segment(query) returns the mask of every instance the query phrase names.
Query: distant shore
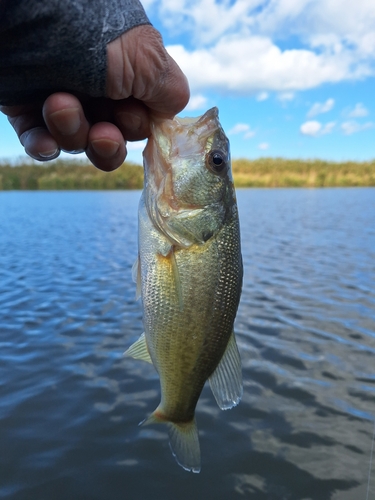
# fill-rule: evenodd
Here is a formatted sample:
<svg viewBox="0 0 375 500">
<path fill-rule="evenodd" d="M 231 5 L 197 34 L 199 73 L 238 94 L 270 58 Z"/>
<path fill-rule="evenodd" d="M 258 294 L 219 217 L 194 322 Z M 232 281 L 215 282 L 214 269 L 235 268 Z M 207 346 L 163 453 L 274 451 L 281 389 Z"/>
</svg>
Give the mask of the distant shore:
<svg viewBox="0 0 375 500">
<path fill-rule="evenodd" d="M 256 160 L 238 159 L 233 161 L 233 174 L 236 187 L 333 187 L 375 186 L 375 160 L 368 162 L 332 162 L 320 160 L 307 160 L 276 158 L 261 158 Z"/>
<path fill-rule="evenodd" d="M 236 187 L 260 187 L 265 188 L 276 187 L 338 187 L 375 186 L 375 161 L 365 162 L 330 162 L 319 160 L 305 160 L 277 158 L 263 158 L 255 160 L 237 159 L 232 162 L 233 174 Z M 141 189 L 143 185 L 143 170 L 141 166 L 126 161 L 122 167 L 110 173 L 102 172 L 91 165 L 70 160 L 58 160 L 50 164 L 24 163 L 13 165 L 0 162 L 0 190 L 106 190 Z"/>
<path fill-rule="evenodd" d="M 79 161 L 75 162 L 71 160 L 58 160 L 51 163 L 46 163 L 42 164 L 34 163 L 17 164 L 13 165 L 0 164 L 0 190 L 111 190 L 134 189 L 142 189 L 143 183 L 143 167 L 132 163 L 126 162 L 118 169 L 109 173 L 99 170 L 90 164 Z"/>
</svg>

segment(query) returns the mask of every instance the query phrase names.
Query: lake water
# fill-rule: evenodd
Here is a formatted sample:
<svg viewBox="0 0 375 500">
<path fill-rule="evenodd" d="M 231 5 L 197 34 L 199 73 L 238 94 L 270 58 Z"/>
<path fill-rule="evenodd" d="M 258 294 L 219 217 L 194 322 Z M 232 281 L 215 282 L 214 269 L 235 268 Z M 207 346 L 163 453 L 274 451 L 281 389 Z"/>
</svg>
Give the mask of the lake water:
<svg viewBox="0 0 375 500">
<path fill-rule="evenodd" d="M 243 294 L 235 326 L 243 364 L 244 396 L 238 408 L 220 412 L 208 387 L 204 389 L 197 408 L 202 457 L 202 473 L 193 475 L 178 467 L 170 453 L 166 431 L 162 426 L 137 427 L 140 423 L 159 403 L 159 380 L 151 365 L 122 357 L 122 353 L 142 333 L 141 310 L 131 278 L 131 267 L 137 254 L 137 205 L 140 192 L 0 192 L 0 498 L 19 500 L 154 500 L 241 500 L 342 500 L 375 499 L 375 461 L 370 465 L 375 413 L 375 189 L 319 189 L 238 190 L 245 270 Z"/>
</svg>

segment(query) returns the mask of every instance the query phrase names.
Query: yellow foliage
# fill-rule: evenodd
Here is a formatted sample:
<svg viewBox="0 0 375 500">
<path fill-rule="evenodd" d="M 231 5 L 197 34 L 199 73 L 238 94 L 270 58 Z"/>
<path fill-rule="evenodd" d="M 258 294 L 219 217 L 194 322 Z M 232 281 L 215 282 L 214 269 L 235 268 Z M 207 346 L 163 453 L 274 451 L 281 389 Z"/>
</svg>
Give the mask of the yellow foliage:
<svg viewBox="0 0 375 500">
<path fill-rule="evenodd" d="M 234 180 L 236 187 L 324 187 L 343 186 L 347 187 L 352 186 L 375 186 L 375 161 L 367 162 L 330 162 L 319 160 L 306 160 L 275 158 L 262 158 L 254 160 L 242 159 L 233 160 L 232 164 Z"/>
<path fill-rule="evenodd" d="M 233 174 L 236 187 L 327 187 L 340 186 L 344 187 L 357 186 L 375 186 L 375 161 L 363 162 L 330 162 L 319 160 L 305 160 L 278 158 L 261 158 L 256 160 L 236 159 L 232 162 Z M 76 162 L 69 160 L 56 160 L 47 164 L 40 164 L 30 161 L 19 165 L 0 164 L 0 190 L 26 189 L 31 190 L 90 190 L 143 189 L 143 169 L 138 165 L 126 161 L 119 169 L 108 173 L 100 171 L 88 163 Z"/>
</svg>

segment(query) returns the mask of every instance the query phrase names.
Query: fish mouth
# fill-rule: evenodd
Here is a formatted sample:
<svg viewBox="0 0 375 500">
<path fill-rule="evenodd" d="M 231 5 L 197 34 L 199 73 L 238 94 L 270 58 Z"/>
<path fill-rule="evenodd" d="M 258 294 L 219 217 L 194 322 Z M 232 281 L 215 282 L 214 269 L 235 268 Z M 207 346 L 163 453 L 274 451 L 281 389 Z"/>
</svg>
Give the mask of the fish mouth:
<svg viewBox="0 0 375 500">
<path fill-rule="evenodd" d="M 152 134 L 148 140 L 146 147 L 143 153 L 144 161 L 144 191 L 145 203 L 148 214 L 155 227 L 165 235 L 173 245 L 177 243 L 176 239 L 170 236 L 167 229 L 168 221 L 172 214 L 179 210 L 179 205 L 175 196 L 173 184 L 173 178 L 172 165 L 163 151 L 167 144 L 160 144 L 157 138 L 161 133 L 157 128 L 170 129 L 172 124 L 172 119 L 158 124 L 153 124 Z"/>
<path fill-rule="evenodd" d="M 172 207 L 175 201 L 172 182 L 172 159 L 178 157 L 191 157 L 195 155 L 203 156 L 208 146 L 209 148 L 212 141 L 208 140 L 214 137 L 216 132 L 222 132 L 221 126 L 218 119 L 218 107 L 213 107 L 201 116 L 197 118 L 181 118 L 177 117 L 169 120 L 155 120 L 151 126 L 152 130 L 145 149 L 143 153 L 146 182 L 152 182 L 153 186 L 147 186 L 159 191 L 162 184 L 166 191 L 167 196 L 172 196 L 171 201 Z"/>
<path fill-rule="evenodd" d="M 174 186 L 174 177 L 177 163 L 186 159 L 196 158 L 202 159 L 212 147 L 216 136 L 224 134 L 218 119 L 218 110 L 215 106 L 198 118 L 176 118 L 168 120 L 154 120 L 151 125 L 152 133 L 143 152 L 145 181 L 144 190 L 146 208 L 150 218 L 156 227 L 168 238 L 172 245 L 188 247 L 197 242 L 195 236 L 186 234 L 182 236 L 170 227 L 169 222 L 170 218 L 181 219 L 193 216 L 205 209 L 201 206 L 182 203 L 176 196 Z"/>
</svg>

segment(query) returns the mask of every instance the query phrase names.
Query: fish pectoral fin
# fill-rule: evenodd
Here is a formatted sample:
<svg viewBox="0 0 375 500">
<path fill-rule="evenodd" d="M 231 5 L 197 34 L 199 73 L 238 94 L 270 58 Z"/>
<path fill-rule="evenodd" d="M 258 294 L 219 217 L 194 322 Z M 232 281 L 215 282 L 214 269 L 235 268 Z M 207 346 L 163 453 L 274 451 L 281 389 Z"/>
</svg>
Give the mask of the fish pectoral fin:
<svg viewBox="0 0 375 500">
<path fill-rule="evenodd" d="M 241 361 L 234 333 L 232 332 L 225 352 L 218 366 L 209 379 L 210 386 L 217 403 L 221 410 L 229 409 L 237 405 L 241 399 L 243 393 Z"/>
<path fill-rule="evenodd" d="M 139 256 L 138 256 L 132 267 L 132 279 L 135 284 L 136 282 L 136 300 L 140 299 L 141 293 L 141 281 L 140 264 L 140 260 Z"/>
<path fill-rule="evenodd" d="M 163 414 L 163 413 L 159 406 L 151 415 L 138 425 L 147 425 L 157 423 L 162 423 L 166 424 L 168 428 L 170 448 L 175 459 L 180 466 L 186 470 L 196 473 L 199 473 L 201 468 L 200 461 L 200 448 L 198 432 L 195 417 L 191 421 L 180 423 L 176 423 L 169 421 L 167 416 Z"/>
<path fill-rule="evenodd" d="M 138 340 L 134 343 L 122 354 L 126 357 L 130 357 L 148 362 L 152 364 L 152 361 L 148 349 L 145 336 L 145 333 L 142 333 Z"/>
</svg>

